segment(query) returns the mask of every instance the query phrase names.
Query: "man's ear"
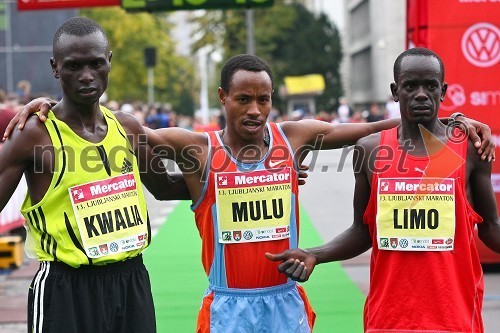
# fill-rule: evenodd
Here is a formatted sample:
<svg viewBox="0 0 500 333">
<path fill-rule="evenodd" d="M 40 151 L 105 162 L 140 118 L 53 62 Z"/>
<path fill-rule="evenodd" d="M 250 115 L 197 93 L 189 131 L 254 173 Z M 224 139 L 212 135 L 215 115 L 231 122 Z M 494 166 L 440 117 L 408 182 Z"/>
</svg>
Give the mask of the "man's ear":
<svg viewBox="0 0 500 333">
<path fill-rule="evenodd" d="M 55 57 L 51 57 L 50 60 L 50 64 L 52 68 L 53 76 L 57 79 L 59 79 L 60 75 L 57 68 L 57 64 L 55 59 L 53 58 Z"/>
<path fill-rule="evenodd" d="M 221 104 L 224 105 L 225 105 L 226 94 L 222 88 L 220 86 L 218 89 L 218 94 L 220 101 Z"/>
<path fill-rule="evenodd" d="M 440 99 L 442 103 L 444 101 L 447 89 L 448 86 L 446 82 L 444 82 L 441 89 L 441 97 Z"/>
<path fill-rule="evenodd" d="M 391 83 L 390 86 L 391 93 L 394 101 L 397 102 L 399 101 L 399 99 L 397 95 L 397 87 L 396 83 Z"/>
</svg>

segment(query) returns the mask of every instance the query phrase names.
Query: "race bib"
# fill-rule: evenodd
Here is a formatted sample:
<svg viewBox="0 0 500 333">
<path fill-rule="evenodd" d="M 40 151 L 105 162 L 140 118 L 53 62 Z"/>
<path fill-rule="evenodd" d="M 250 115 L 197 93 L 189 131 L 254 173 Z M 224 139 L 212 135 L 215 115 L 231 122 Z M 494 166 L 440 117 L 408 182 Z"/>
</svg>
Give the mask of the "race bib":
<svg viewBox="0 0 500 333">
<path fill-rule="evenodd" d="M 235 243 L 269 241 L 291 237 L 289 231 L 290 223 L 292 190 L 291 185 L 291 168 L 281 168 L 274 170 L 261 170 L 249 172 L 224 172 L 215 174 L 216 186 L 216 193 L 218 233 L 218 239 L 220 243 Z"/>
<path fill-rule="evenodd" d="M 85 251 L 89 258 L 96 258 L 104 256 L 138 249 L 147 244 L 147 225 L 146 214 L 140 208 L 137 187 L 133 172 L 123 175 L 72 187 L 69 190 L 74 213 Z"/>
<path fill-rule="evenodd" d="M 452 251 L 454 247 L 454 240 L 456 219 L 455 214 L 455 183 L 453 178 L 381 178 L 378 183 L 377 194 L 377 202 L 378 206 L 376 219 L 377 229 L 377 242 L 380 250 L 404 251 Z"/>
</svg>

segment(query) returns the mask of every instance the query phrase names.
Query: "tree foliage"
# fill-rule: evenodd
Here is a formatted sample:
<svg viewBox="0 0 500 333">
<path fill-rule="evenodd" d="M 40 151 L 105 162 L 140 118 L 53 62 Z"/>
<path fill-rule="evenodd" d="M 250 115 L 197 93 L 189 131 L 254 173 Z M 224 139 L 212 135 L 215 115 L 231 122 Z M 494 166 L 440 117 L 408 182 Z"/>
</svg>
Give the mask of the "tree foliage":
<svg viewBox="0 0 500 333">
<path fill-rule="evenodd" d="M 273 70 L 275 89 L 283 84 L 285 76 L 313 74 L 322 74 L 325 79 L 326 87 L 324 93 L 316 98 L 318 109 L 333 110 L 336 106 L 338 99 L 343 93 L 339 68 L 342 57 L 341 41 L 339 31 L 326 15 L 322 14 L 316 17 L 299 2 L 295 1 L 286 5 L 284 0 L 276 0 L 273 7 L 254 9 L 254 19 L 256 54 L 269 62 Z M 200 38 L 195 46 L 213 44 L 223 49 L 225 59 L 237 54 L 246 53 L 246 27 L 244 10 L 226 10 L 228 11 L 209 12 L 204 16 L 196 20 L 200 27 L 196 33 Z M 277 93 L 273 96 L 275 105 L 283 109 L 285 104 Z"/>
<path fill-rule="evenodd" d="M 117 7 L 89 9 L 82 10 L 80 14 L 93 19 L 99 23 L 106 32 L 113 52 L 110 82 L 107 93 L 109 98 L 121 101 L 147 101 L 147 71 L 144 60 L 144 47 L 156 47 L 156 55 L 157 61 L 154 69 L 155 89 L 155 101 L 171 104 L 177 112 L 184 114 L 193 114 L 193 98 L 196 88 L 193 67 L 188 59 L 176 55 L 174 42 L 169 35 L 170 26 L 166 19 L 166 14 L 154 14 L 144 13 L 130 14 Z"/>
</svg>

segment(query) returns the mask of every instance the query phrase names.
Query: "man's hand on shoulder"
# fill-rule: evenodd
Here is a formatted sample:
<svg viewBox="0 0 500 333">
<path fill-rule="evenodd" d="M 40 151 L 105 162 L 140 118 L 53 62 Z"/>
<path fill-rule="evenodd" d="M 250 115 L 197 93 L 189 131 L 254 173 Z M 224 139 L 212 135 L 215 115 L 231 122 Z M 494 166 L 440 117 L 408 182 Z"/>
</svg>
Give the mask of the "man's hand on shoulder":
<svg viewBox="0 0 500 333">
<path fill-rule="evenodd" d="M 39 120 L 43 122 L 47 121 L 47 115 L 50 109 L 58 103 L 50 98 L 45 97 L 41 97 L 33 100 L 27 104 L 23 107 L 19 109 L 14 117 L 9 123 L 3 135 L 2 141 L 5 141 L 9 136 L 16 125 L 19 130 L 21 130 L 24 128 L 28 118 L 36 112 L 39 112 Z"/>
<path fill-rule="evenodd" d="M 461 114 L 453 114 L 448 121 L 448 126 L 456 127 L 468 134 L 470 140 L 473 142 L 478 154 L 481 155 L 481 159 L 486 160 L 490 162 L 495 160 L 495 144 L 492 136 L 490 127 L 485 124 L 470 118 L 468 118 Z"/>
</svg>

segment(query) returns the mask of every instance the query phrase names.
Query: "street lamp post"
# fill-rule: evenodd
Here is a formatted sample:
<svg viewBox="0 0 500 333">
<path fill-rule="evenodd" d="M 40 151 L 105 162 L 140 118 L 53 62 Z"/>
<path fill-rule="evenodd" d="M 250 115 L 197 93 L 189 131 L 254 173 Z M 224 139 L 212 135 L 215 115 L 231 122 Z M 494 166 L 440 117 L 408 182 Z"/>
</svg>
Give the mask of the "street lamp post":
<svg viewBox="0 0 500 333">
<path fill-rule="evenodd" d="M 209 123 L 209 112 L 208 89 L 208 71 L 207 64 L 209 51 L 208 47 L 203 47 L 198 51 L 199 63 L 200 85 L 200 105 L 201 119 L 203 124 L 205 125 Z"/>
<path fill-rule="evenodd" d="M 255 46 L 254 25 L 254 14 L 253 9 L 248 9 L 246 10 L 246 14 L 247 46 L 247 53 L 253 55 L 255 54 Z"/>
<path fill-rule="evenodd" d="M 152 47 L 148 47 L 144 49 L 144 55 L 145 65 L 147 68 L 148 95 L 148 104 L 153 106 L 154 102 L 154 67 L 156 64 L 156 48 Z"/>
</svg>

